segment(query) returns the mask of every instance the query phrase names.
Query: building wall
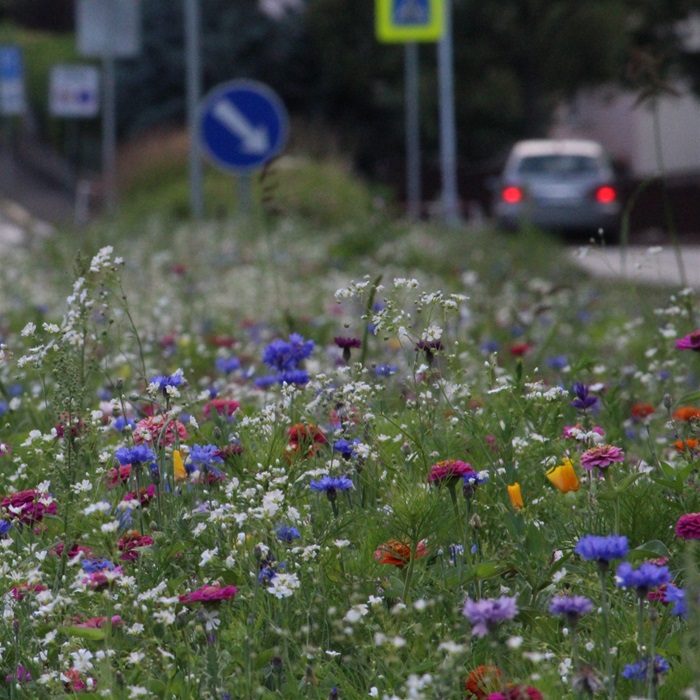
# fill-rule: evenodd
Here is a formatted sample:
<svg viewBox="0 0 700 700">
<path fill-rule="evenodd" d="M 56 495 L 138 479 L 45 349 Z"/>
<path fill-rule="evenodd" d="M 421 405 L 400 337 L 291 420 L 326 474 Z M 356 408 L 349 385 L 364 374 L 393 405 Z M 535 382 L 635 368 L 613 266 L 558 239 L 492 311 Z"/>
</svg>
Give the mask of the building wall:
<svg viewBox="0 0 700 700">
<path fill-rule="evenodd" d="M 636 94 L 612 88 L 605 88 L 583 91 L 573 100 L 559 107 L 551 134 L 555 137 L 585 137 L 600 141 L 615 160 L 630 169 L 630 173 L 637 177 L 648 177 L 660 173 L 656 141 L 656 119 L 658 119 L 663 170 L 669 175 L 700 173 L 700 100 L 678 85 L 679 96 L 663 95 L 656 99 L 656 118 L 651 100 L 638 105 Z"/>
</svg>

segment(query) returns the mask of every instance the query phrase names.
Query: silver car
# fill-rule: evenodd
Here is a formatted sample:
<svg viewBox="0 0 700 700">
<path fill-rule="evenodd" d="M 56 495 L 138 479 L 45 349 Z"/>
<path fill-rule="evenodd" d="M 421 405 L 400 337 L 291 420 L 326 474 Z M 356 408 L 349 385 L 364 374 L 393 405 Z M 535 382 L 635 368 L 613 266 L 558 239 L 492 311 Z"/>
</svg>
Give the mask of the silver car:
<svg viewBox="0 0 700 700">
<path fill-rule="evenodd" d="M 570 231 L 593 232 L 601 229 L 607 241 L 615 241 L 618 235 L 621 209 L 613 168 L 602 146 L 594 141 L 566 139 L 556 140 L 523 140 L 514 146 L 509 156 L 495 192 L 493 211 L 498 225 L 513 230 L 525 224 L 547 229 Z"/>
</svg>

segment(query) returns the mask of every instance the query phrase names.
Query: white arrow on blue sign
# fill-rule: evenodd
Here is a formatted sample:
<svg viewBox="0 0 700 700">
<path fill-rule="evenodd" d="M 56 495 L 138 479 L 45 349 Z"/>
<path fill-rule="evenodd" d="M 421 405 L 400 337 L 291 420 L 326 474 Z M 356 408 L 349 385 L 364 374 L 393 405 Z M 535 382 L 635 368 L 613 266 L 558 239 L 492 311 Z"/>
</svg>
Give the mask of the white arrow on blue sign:
<svg viewBox="0 0 700 700">
<path fill-rule="evenodd" d="M 288 114 L 281 99 L 267 86 L 256 81 L 236 80 L 217 86 L 202 100 L 198 125 L 199 139 L 204 153 L 214 164 L 227 171 L 247 172 L 263 165 L 280 153 L 286 143 L 288 131 Z"/>
</svg>

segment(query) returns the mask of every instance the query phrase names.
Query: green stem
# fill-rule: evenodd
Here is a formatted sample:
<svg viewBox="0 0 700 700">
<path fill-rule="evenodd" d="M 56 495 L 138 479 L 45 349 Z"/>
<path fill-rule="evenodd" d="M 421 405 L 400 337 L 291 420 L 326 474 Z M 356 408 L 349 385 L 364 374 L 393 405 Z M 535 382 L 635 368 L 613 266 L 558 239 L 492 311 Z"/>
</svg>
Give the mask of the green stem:
<svg viewBox="0 0 700 700">
<path fill-rule="evenodd" d="M 608 686 L 609 696 L 610 700 L 615 700 L 615 684 L 612 669 L 612 661 L 610 647 L 609 622 L 609 617 L 607 593 L 607 574 L 608 566 L 607 562 L 599 562 L 599 570 L 601 585 L 601 605 L 603 616 L 606 679 Z"/>
</svg>

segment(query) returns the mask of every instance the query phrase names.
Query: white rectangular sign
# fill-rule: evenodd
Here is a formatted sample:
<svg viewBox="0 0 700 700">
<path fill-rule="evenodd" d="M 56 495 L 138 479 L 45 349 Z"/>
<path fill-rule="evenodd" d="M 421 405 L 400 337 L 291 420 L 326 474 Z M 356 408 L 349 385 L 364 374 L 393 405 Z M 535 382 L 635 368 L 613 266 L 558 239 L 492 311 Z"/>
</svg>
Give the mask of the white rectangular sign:
<svg viewBox="0 0 700 700">
<path fill-rule="evenodd" d="M 141 50 L 141 27 L 140 0 L 79 0 L 76 8 L 77 46 L 79 55 L 94 58 L 126 58 L 138 55 Z"/>
<path fill-rule="evenodd" d="M 49 105 L 50 113 L 54 116 L 68 118 L 86 118 L 95 117 L 99 112 L 99 71 L 95 66 L 77 65 L 56 65 L 51 68 L 49 92 Z"/>
</svg>

